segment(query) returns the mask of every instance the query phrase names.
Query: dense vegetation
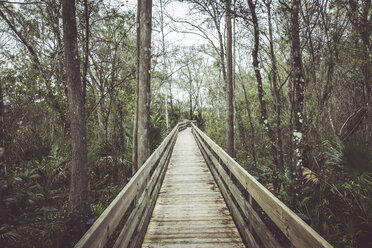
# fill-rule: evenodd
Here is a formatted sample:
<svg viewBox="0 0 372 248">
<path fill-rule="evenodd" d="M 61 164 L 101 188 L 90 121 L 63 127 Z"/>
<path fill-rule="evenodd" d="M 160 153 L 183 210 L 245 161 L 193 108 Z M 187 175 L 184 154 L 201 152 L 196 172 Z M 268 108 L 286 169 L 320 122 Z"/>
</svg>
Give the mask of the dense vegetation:
<svg viewBox="0 0 372 248">
<path fill-rule="evenodd" d="M 172 127 L 181 119 L 195 119 L 203 130 L 216 142 L 236 157 L 237 161 L 293 210 L 308 215 L 313 228 L 335 247 L 372 247 L 372 173 L 371 56 L 372 12 L 371 0 L 290 0 L 228 1 L 194 0 L 162 0 L 153 2 L 153 20 L 151 70 L 150 146 L 153 151 Z M 0 1 L 0 158 L 1 168 L 0 191 L 0 246 L 5 247 L 71 247 L 82 235 L 81 221 L 73 217 L 68 205 L 72 165 L 71 130 L 63 33 L 62 5 L 59 0 L 26 1 L 21 4 Z M 137 55 L 136 34 L 136 6 L 125 1 L 76 0 L 77 35 L 88 147 L 88 212 L 82 225 L 90 218 L 98 217 L 132 176 L 133 126 L 136 110 Z M 184 18 L 173 13 L 175 8 L 189 9 Z M 179 42 L 179 37 L 192 37 L 196 42 Z M 232 18 L 232 32 L 228 32 L 227 16 Z M 229 70 L 229 48 L 230 44 L 232 48 L 232 62 Z M 226 6 L 231 3 L 231 13 L 226 16 Z M 234 89 L 229 89 L 230 77 Z"/>
</svg>

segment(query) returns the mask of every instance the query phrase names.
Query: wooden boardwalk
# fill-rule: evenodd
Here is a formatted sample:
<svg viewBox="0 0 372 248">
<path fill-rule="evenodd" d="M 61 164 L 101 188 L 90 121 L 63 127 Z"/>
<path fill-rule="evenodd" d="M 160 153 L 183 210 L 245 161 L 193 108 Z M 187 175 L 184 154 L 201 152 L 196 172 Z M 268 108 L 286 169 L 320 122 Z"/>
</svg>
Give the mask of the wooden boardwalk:
<svg viewBox="0 0 372 248">
<path fill-rule="evenodd" d="M 219 247 L 282 248 L 279 239 L 293 247 L 332 248 L 331 245 L 261 184 L 193 123 L 188 120 L 177 124 L 169 134 L 151 155 L 75 246 L 75 248 L 95 248 L 107 247 L 111 237 L 116 239 L 113 248 L 137 248 L 141 246 L 145 248 L 170 247 L 190 248 Z M 277 232 L 282 237 L 276 238 L 257 212 L 257 210 L 265 212 L 271 223 L 276 225 L 281 234 Z M 118 231 L 120 222 L 120 233 L 118 237 L 113 237 L 114 233 Z M 208 161 L 207 165 L 204 158 Z"/>
<path fill-rule="evenodd" d="M 190 128 L 179 133 L 163 183 L 143 242 L 142 247 L 147 248 L 154 247 L 188 247 L 192 248 L 203 247 L 245 247 L 224 200 L 195 141 Z"/>
</svg>

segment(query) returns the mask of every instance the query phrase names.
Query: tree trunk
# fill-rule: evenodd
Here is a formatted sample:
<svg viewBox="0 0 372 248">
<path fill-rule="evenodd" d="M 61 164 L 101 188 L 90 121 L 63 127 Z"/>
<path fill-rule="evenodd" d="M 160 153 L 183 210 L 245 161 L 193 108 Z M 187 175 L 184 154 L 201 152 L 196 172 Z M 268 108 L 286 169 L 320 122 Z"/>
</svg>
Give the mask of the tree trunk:
<svg viewBox="0 0 372 248">
<path fill-rule="evenodd" d="M 137 159 L 135 168 L 136 172 L 140 168 L 150 155 L 150 97 L 151 99 L 150 90 L 150 81 L 151 59 L 151 41 L 152 19 L 152 0 L 141 0 L 139 15 L 139 38 L 139 49 L 138 72 L 137 70 L 138 77 L 137 112 Z"/>
<path fill-rule="evenodd" d="M 83 93 L 84 105 L 85 103 L 86 94 L 87 80 L 87 76 L 89 64 L 89 55 L 90 51 L 89 46 L 90 34 L 89 11 L 88 0 L 84 0 L 84 7 L 85 27 L 85 36 L 84 51 L 84 55 L 83 74 Z"/>
<path fill-rule="evenodd" d="M 253 161 L 253 167 L 256 167 L 257 165 L 257 159 L 255 145 L 255 138 L 254 127 L 253 125 L 249 101 L 248 99 L 246 90 L 244 85 L 242 82 L 242 87 L 243 89 L 246 106 L 247 111 L 248 115 L 248 119 L 249 119 L 251 135 L 250 136 L 251 150 Z"/>
<path fill-rule="evenodd" d="M 173 103 L 172 88 L 172 76 L 168 82 L 169 86 L 169 94 L 170 112 L 171 110 L 170 114 L 170 117 L 173 118 L 174 118 L 175 113 Z"/>
<path fill-rule="evenodd" d="M 125 119 L 123 111 L 124 102 L 123 104 L 117 97 L 117 103 L 119 122 L 118 120 L 119 130 L 118 144 L 119 152 L 119 156 L 124 156 L 125 154 L 126 147 L 125 132 L 123 125 L 125 123 Z"/>
<path fill-rule="evenodd" d="M 224 82 L 226 83 L 227 78 L 226 74 L 225 57 L 223 42 L 223 40 L 221 32 L 219 29 L 219 27 L 216 23 L 216 27 L 218 34 L 220 48 L 220 52 L 219 53 L 220 57 L 221 69 Z"/>
<path fill-rule="evenodd" d="M 87 144 L 86 135 L 85 116 L 84 103 L 81 80 L 80 65 L 78 51 L 77 36 L 76 17 L 75 0 L 62 0 L 62 7 L 63 24 L 65 51 L 68 93 L 68 98 L 71 132 L 72 154 L 72 167 L 70 193 L 69 198 L 70 208 L 73 213 L 80 215 L 85 215 L 88 210 L 88 179 L 87 156 Z"/>
<path fill-rule="evenodd" d="M 191 121 L 193 118 L 193 108 L 192 99 L 192 95 L 191 90 L 192 82 L 190 79 L 190 85 L 189 100 L 189 117 Z"/>
<path fill-rule="evenodd" d="M 371 32 L 370 18 L 371 0 L 358 1 L 354 0 L 349 0 L 349 6 L 352 11 L 351 12 L 352 21 L 357 33 L 359 33 L 362 44 L 362 56 L 361 69 L 363 77 L 363 86 L 364 104 L 371 110 L 371 88 L 372 84 L 371 77 L 371 55 L 371 46 L 370 42 Z M 366 140 L 370 139 L 372 123 L 372 117 L 368 110 L 366 113 L 366 117 L 365 134 Z M 362 9 L 362 11 L 359 10 Z"/>
<path fill-rule="evenodd" d="M 3 97 L 3 87 L 2 78 L 0 78 L 0 178 L 3 179 L 7 177 L 7 170 L 5 162 L 5 140 L 4 121 L 4 115 L 5 109 Z"/>
<path fill-rule="evenodd" d="M 284 160 L 282 140 L 281 119 L 281 101 L 280 90 L 278 87 L 278 74 L 276 57 L 274 52 L 272 28 L 271 9 L 271 0 L 265 3 L 267 8 L 268 14 L 269 39 L 270 47 L 270 54 L 272 65 L 272 78 L 274 93 L 275 104 L 276 116 L 276 123 L 277 141 L 278 155 L 279 161 L 278 159 L 279 165 L 278 163 L 279 170 L 283 171 L 284 167 Z"/>
<path fill-rule="evenodd" d="M 266 103 L 264 99 L 264 93 L 262 83 L 262 79 L 259 67 L 259 61 L 258 57 L 259 47 L 259 29 L 257 16 L 255 10 L 255 5 L 252 0 L 247 0 L 251 11 L 254 28 L 254 48 L 252 52 L 253 64 L 256 78 L 258 86 L 258 95 L 260 104 L 261 112 L 261 121 L 269 138 L 273 159 L 272 170 L 273 168 L 273 180 L 274 190 L 278 193 L 280 185 L 278 174 L 278 162 L 276 142 L 275 138 L 274 133 L 268 121 L 267 109 L 266 108 Z"/>
<path fill-rule="evenodd" d="M 371 69 L 369 65 L 370 63 L 370 40 L 371 30 L 369 20 L 370 11 L 371 7 L 371 0 L 359 1 L 353 0 L 349 0 L 349 7 L 351 11 L 349 11 L 349 15 L 351 16 L 351 20 L 356 32 L 359 33 L 362 44 L 362 51 L 363 53 L 362 58 L 361 69 L 363 77 L 364 91 L 363 89 L 364 99 L 365 105 L 368 105 L 370 102 L 371 89 L 370 70 Z"/>
<path fill-rule="evenodd" d="M 227 152 L 231 157 L 235 158 L 234 139 L 234 118 L 233 95 L 233 89 L 232 56 L 232 35 L 231 12 L 231 0 L 226 0 L 226 14 L 227 36 L 226 52 L 227 64 L 227 78 L 226 82 L 227 100 L 227 123 L 226 121 L 227 129 Z"/>
<path fill-rule="evenodd" d="M 162 48 L 163 66 L 162 85 L 165 85 L 165 108 L 166 126 L 166 130 L 168 133 L 169 129 L 169 120 L 168 101 L 168 86 L 167 88 L 168 80 L 167 74 L 166 53 L 165 39 L 164 26 L 164 15 L 163 10 L 164 6 L 163 1 L 165 0 L 160 0 L 160 25 L 162 41 Z"/>
<path fill-rule="evenodd" d="M 235 105 L 235 109 L 236 117 L 236 121 L 239 133 L 239 137 L 241 142 L 241 147 L 243 150 L 247 150 L 246 137 L 245 130 L 243 122 L 241 115 L 241 108 L 238 109 L 236 102 Z M 238 148 L 237 150 L 239 150 Z"/>
<path fill-rule="evenodd" d="M 292 66 L 293 76 L 294 90 L 293 113 L 293 146 L 294 154 L 292 158 L 292 174 L 294 182 L 294 188 L 293 203 L 295 203 L 301 191 L 302 185 L 302 177 L 303 155 L 303 116 L 304 94 L 304 88 L 305 84 L 304 79 L 304 74 L 302 62 L 301 51 L 301 47 L 299 33 L 299 17 L 298 17 L 300 5 L 300 0 L 292 0 L 291 21 L 292 28 L 291 33 L 291 40 Z"/>
<path fill-rule="evenodd" d="M 139 92 L 139 74 L 140 52 L 140 37 L 141 37 L 140 33 L 141 5 L 141 0 L 137 0 L 137 5 L 136 26 L 136 47 L 137 51 L 136 66 L 136 93 L 135 112 L 133 128 L 133 145 L 132 158 L 133 162 L 132 169 L 132 174 L 133 176 L 136 172 L 138 168 L 137 164 L 138 160 L 138 104 L 139 96 L 138 98 Z"/>
<path fill-rule="evenodd" d="M 193 118 L 193 106 L 192 99 L 193 89 L 192 84 L 193 80 L 191 72 L 189 65 L 188 63 L 187 67 L 188 71 L 189 85 L 189 117 L 191 121 Z M 190 63 L 190 61 L 187 62 Z"/>
</svg>

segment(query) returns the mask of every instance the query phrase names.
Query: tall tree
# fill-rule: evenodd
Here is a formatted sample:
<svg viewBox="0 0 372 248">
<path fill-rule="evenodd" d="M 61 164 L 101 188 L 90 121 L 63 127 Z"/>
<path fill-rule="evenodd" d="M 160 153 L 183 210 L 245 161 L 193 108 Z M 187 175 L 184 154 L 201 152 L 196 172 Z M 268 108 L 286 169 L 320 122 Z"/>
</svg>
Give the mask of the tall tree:
<svg viewBox="0 0 372 248">
<path fill-rule="evenodd" d="M 264 93 L 261 74 L 259 66 L 260 61 L 259 60 L 259 41 L 260 43 L 259 32 L 260 34 L 258 20 L 256 12 L 256 3 L 253 3 L 253 0 L 247 0 L 251 12 L 253 25 L 254 29 L 254 48 L 252 52 L 253 65 L 257 82 L 258 90 L 258 95 L 260 104 L 261 116 L 261 121 L 269 138 L 270 142 L 270 147 L 272 152 L 273 160 L 272 166 L 273 172 L 273 183 L 275 191 L 279 190 L 278 163 L 278 159 L 277 155 L 278 153 L 276 145 L 276 141 L 274 133 L 268 120 L 267 108 L 266 107 L 266 102 L 264 98 Z"/>
<path fill-rule="evenodd" d="M 300 0 L 292 0 L 291 17 L 291 39 L 292 73 L 294 88 L 293 113 L 293 130 L 292 134 L 294 146 L 294 154 L 292 157 L 292 174 L 294 182 L 294 190 L 293 201 L 295 201 L 297 197 L 300 193 L 302 182 L 303 151 L 303 123 L 304 94 L 305 80 L 303 66 L 302 61 L 300 37 L 299 32 L 299 20 Z"/>
<path fill-rule="evenodd" d="M 370 39 L 372 31 L 371 30 L 371 15 L 370 11 L 371 7 L 371 0 L 362 0 L 358 1 L 354 0 L 349 0 L 349 9 L 348 9 L 351 20 L 355 29 L 355 31 L 359 33 L 362 44 L 362 59 L 361 68 L 363 79 L 364 88 L 363 95 L 364 101 L 367 106 L 370 102 L 371 89 L 370 70 L 371 72 L 370 63 L 370 52 L 371 48 Z"/>
<path fill-rule="evenodd" d="M 162 52 L 162 59 L 163 57 L 162 66 L 162 85 L 165 85 L 165 108 L 166 128 L 168 132 L 169 130 L 169 122 L 168 101 L 168 87 L 167 64 L 167 56 L 165 40 L 165 31 L 164 14 L 165 4 L 164 0 L 160 0 L 160 30 L 161 34 Z"/>
<path fill-rule="evenodd" d="M 271 79 L 274 92 L 273 96 L 275 105 L 276 115 L 276 125 L 277 141 L 278 159 L 279 165 L 278 163 L 279 168 L 284 168 L 284 160 L 282 140 L 281 117 L 281 100 L 280 87 L 278 87 L 278 74 L 277 61 L 274 50 L 273 31 L 272 23 L 271 6 L 272 0 L 266 0 L 265 3 L 267 10 L 268 19 L 269 39 L 270 57 L 272 65 L 271 72 Z"/>
<path fill-rule="evenodd" d="M 361 51 L 361 64 L 360 69 L 362 74 L 364 90 L 363 88 L 363 95 L 364 105 L 370 109 L 371 109 L 371 90 L 372 86 L 371 73 L 371 41 L 372 27 L 371 18 L 372 0 L 362 0 L 358 1 L 354 0 L 349 0 L 349 7 L 348 11 L 355 30 L 359 35 L 362 42 Z M 370 130 L 372 126 L 372 118 L 371 114 L 366 111 L 367 117 L 366 131 Z M 367 140 L 370 137 L 366 136 Z"/>
<path fill-rule="evenodd" d="M 4 112 L 5 108 L 3 96 L 3 80 L 4 79 L 0 78 L 0 178 L 5 177 L 6 177 L 7 173 L 7 170 L 6 165 L 4 160 L 5 154 L 5 139 L 4 120 Z"/>
<path fill-rule="evenodd" d="M 233 96 L 234 92 L 233 91 L 233 79 L 232 56 L 232 35 L 231 12 L 231 0 L 226 0 L 226 14 L 227 36 L 226 50 L 227 68 L 226 90 L 227 96 L 227 119 L 226 123 L 227 127 L 227 152 L 231 157 L 235 157 L 234 140 L 234 117 Z"/>
<path fill-rule="evenodd" d="M 65 52 L 68 93 L 68 98 L 71 132 L 72 156 L 72 165 L 71 182 L 69 200 L 71 211 L 76 214 L 83 215 L 87 213 L 88 185 L 87 151 L 87 143 L 85 117 L 85 113 L 83 92 L 81 80 L 80 65 L 78 50 L 77 37 L 76 14 L 75 0 L 62 0 L 62 10 Z"/>
<path fill-rule="evenodd" d="M 256 167 L 257 165 L 257 159 L 255 141 L 255 133 L 254 126 L 253 124 L 250 104 L 248 98 L 246 89 L 243 82 L 241 82 L 242 87 L 243 91 L 246 108 L 248 116 L 248 118 L 250 126 L 250 139 L 252 158 L 252 163 L 253 167 Z"/>
<path fill-rule="evenodd" d="M 138 58 L 137 71 L 137 84 L 135 128 L 136 143 L 133 146 L 136 150 L 133 155 L 134 158 L 132 171 L 134 172 L 138 170 L 150 155 L 150 95 L 150 81 L 151 59 L 151 42 L 152 20 L 152 0 L 142 0 L 138 2 L 137 20 L 139 29 L 137 35 L 137 54 Z"/>
</svg>

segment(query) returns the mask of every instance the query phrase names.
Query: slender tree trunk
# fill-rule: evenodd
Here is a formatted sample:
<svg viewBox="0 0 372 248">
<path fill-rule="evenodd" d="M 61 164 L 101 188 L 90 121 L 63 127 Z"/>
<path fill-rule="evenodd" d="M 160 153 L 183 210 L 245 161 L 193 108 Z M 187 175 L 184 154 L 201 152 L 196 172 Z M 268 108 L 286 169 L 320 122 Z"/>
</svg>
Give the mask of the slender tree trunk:
<svg viewBox="0 0 372 248">
<path fill-rule="evenodd" d="M 165 39 L 164 26 L 164 16 L 163 9 L 164 7 L 163 0 L 160 0 L 160 13 L 161 11 L 160 20 L 160 25 L 162 41 L 162 47 L 163 67 L 163 73 L 162 80 L 163 85 L 165 85 L 165 109 L 166 125 L 167 133 L 169 130 L 169 121 L 168 102 L 168 86 L 167 88 L 168 81 L 167 74 L 166 53 Z"/>
<path fill-rule="evenodd" d="M 78 50 L 77 38 L 76 15 L 75 0 L 62 0 L 62 11 L 65 49 L 66 67 L 68 91 L 68 98 L 71 132 L 72 154 L 72 167 L 70 193 L 69 198 L 70 208 L 73 213 L 81 215 L 85 215 L 88 210 L 87 206 L 88 194 L 88 179 L 87 156 L 87 142 L 86 137 L 85 114 L 84 103 L 81 80 L 80 65 Z"/>
<path fill-rule="evenodd" d="M 92 81 L 92 89 L 95 100 L 98 128 L 97 138 L 102 142 L 103 142 L 105 138 L 104 125 L 104 119 L 103 115 L 104 109 L 103 105 L 104 103 L 104 98 L 101 98 L 102 94 L 102 92 L 100 89 L 99 84 L 97 80 L 92 73 L 90 69 L 88 71 L 91 79 Z"/>
<path fill-rule="evenodd" d="M 269 123 L 267 114 L 266 103 L 264 99 L 264 93 L 262 83 L 262 79 L 259 67 L 259 61 L 258 57 L 259 47 L 259 29 L 257 16 L 255 10 L 255 5 L 252 0 L 247 0 L 251 11 L 254 28 L 254 48 L 252 53 L 253 63 L 254 68 L 257 82 L 258 86 L 258 95 L 260 104 L 261 112 L 261 121 L 269 138 L 273 159 L 272 167 L 273 171 L 273 179 L 274 191 L 278 192 L 280 185 L 278 174 L 278 160 L 276 142 L 275 138 L 274 133 Z"/>
<path fill-rule="evenodd" d="M 151 96 L 150 81 L 151 59 L 151 42 L 152 20 L 152 0 L 141 0 L 140 7 L 140 21 L 139 60 L 138 75 L 137 116 L 137 156 L 136 171 L 140 168 L 150 155 L 150 101 Z"/>
<path fill-rule="evenodd" d="M 189 117 L 191 121 L 193 118 L 193 111 L 192 96 L 192 82 L 190 79 L 190 85 L 189 100 L 189 113 L 190 117 Z"/>
<path fill-rule="evenodd" d="M 84 53 L 85 58 L 84 56 L 83 73 L 83 96 L 84 102 L 85 104 L 86 92 L 87 82 L 87 78 L 89 62 L 89 54 L 90 50 L 89 48 L 90 32 L 89 13 L 89 11 L 88 0 L 84 0 L 84 8 L 85 26 L 86 24 L 85 30 L 85 34 Z"/>
<path fill-rule="evenodd" d="M 133 143 L 132 148 L 133 146 L 132 157 L 133 162 L 132 169 L 132 174 L 133 176 L 136 172 L 138 167 L 137 168 L 138 154 L 138 109 L 139 81 L 139 77 L 140 45 L 140 26 L 141 4 L 141 0 L 137 0 L 137 5 L 136 26 L 136 47 L 137 51 L 136 64 L 136 97 L 134 118 L 133 131 Z"/>
<path fill-rule="evenodd" d="M 220 30 L 219 29 L 219 25 L 218 27 L 216 23 L 216 26 L 218 34 L 220 49 L 220 54 L 219 52 L 220 57 L 221 69 L 224 82 L 226 83 L 227 77 L 226 73 L 225 58 L 224 48 L 222 35 Z"/>
<path fill-rule="evenodd" d="M 295 203 L 301 191 L 302 185 L 302 177 L 303 155 L 303 116 L 304 94 L 304 88 L 305 84 L 303 67 L 302 63 L 301 48 L 299 32 L 299 17 L 298 17 L 300 5 L 300 0 L 292 0 L 291 21 L 292 28 L 291 33 L 291 44 L 292 62 L 294 89 L 293 116 L 293 146 L 294 154 L 292 158 L 292 174 L 294 182 L 294 189 L 293 202 Z"/>
<path fill-rule="evenodd" d="M 283 171 L 284 167 L 284 159 L 282 139 L 281 118 L 281 102 L 280 89 L 278 89 L 278 74 L 276 57 L 274 51 L 273 41 L 273 37 L 271 13 L 271 0 L 270 0 L 266 2 L 266 4 L 268 15 L 269 38 L 270 48 L 270 55 L 272 63 L 272 79 L 274 91 L 275 104 L 276 116 L 276 123 L 277 141 L 278 155 L 279 161 L 278 159 L 279 165 L 278 163 L 279 170 Z"/>
<path fill-rule="evenodd" d="M 4 121 L 4 117 L 5 107 L 3 97 L 3 86 L 2 79 L 0 76 L 0 178 L 4 179 L 5 178 L 7 177 L 7 168 L 5 162 L 5 138 Z"/>
<path fill-rule="evenodd" d="M 366 139 L 369 140 L 371 136 L 372 121 L 372 117 L 370 113 L 372 104 L 371 99 L 371 89 L 372 85 L 371 72 L 371 59 L 370 38 L 372 33 L 371 28 L 370 22 L 371 18 L 370 12 L 371 6 L 371 0 L 365 0 L 363 6 L 363 13 L 361 19 L 361 26 L 359 31 L 361 38 L 363 46 L 363 53 L 362 57 L 363 59 L 361 68 L 362 70 L 364 86 L 365 98 L 365 105 L 370 109 L 366 113 L 366 123 L 365 127 Z"/>
<path fill-rule="evenodd" d="M 231 12 L 231 0 L 226 0 L 226 14 L 227 36 L 226 52 L 227 64 L 227 78 L 226 82 L 227 100 L 227 123 L 226 121 L 227 129 L 227 152 L 231 157 L 235 158 L 234 139 L 234 120 L 233 91 L 233 84 L 232 51 L 232 35 Z"/>
<path fill-rule="evenodd" d="M 123 108 L 124 104 L 118 99 L 116 105 L 117 103 L 119 122 L 118 120 L 119 130 L 119 136 L 118 141 L 119 154 L 120 156 L 124 156 L 126 148 L 125 131 L 123 125 L 124 122 L 125 124 L 125 118 L 123 112 Z"/>
<path fill-rule="evenodd" d="M 171 112 L 170 114 L 171 118 L 174 117 L 174 111 L 175 113 L 173 103 L 172 88 L 172 76 L 168 82 L 169 84 L 169 92 L 170 108 Z"/>
<path fill-rule="evenodd" d="M 168 103 L 168 91 L 166 88 L 165 93 L 165 98 L 164 102 L 165 104 L 164 108 L 165 107 L 166 123 L 166 131 L 168 134 L 169 128 L 169 118 Z"/>
<path fill-rule="evenodd" d="M 236 103 L 235 105 L 236 121 L 238 128 L 239 132 L 239 136 L 241 143 L 241 145 L 242 149 L 246 150 L 247 149 L 246 138 L 245 130 L 243 122 L 241 115 L 241 111 L 240 107 L 239 110 Z"/>
<path fill-rule="evenodd" d="M 369 21 L 370 19 L 371 0 L 365 0 L 361 1 L 353 0 L 348 0 L 350 9 L 349 14 L 351 17 L 352 22 L 356 32 L 359 33 L 362 43 L 363 53 L 362 58 L 361 69 L 363 77 L 364 91 L 364 101 L 367 106 L 370 102 L 371 88 L 370 71 L 371 69 L 369 65 L 370 63 L 370 52 L 371 46 L 370 44 L 371 26 Z"/>
<path fill-rule="evenodd" d="M 247 95 L 246 89 L 243 83 L 242 82 L 242 87 L 243 89 L 246 106 L 249 121 L 250 125 L 250 138 L 251 150 L 253 161 L 253 167 L 256 167 L 257 165 L 257 159 L 255 145 L 255 136 L 253 123 L 251 114 L 250 105 Z"/>
<path fill-rule="evenodd" d="M 193 106 L 192 99 L 193 89 L 192 84 L 193 80 L 191 72 L 189 65 L 187 67 L 188 71 L 189 85 L 189 117 L 191 121 L 193 118 Z M 190 63 L 190 61 L 187 62 Z"/>
</svg>

